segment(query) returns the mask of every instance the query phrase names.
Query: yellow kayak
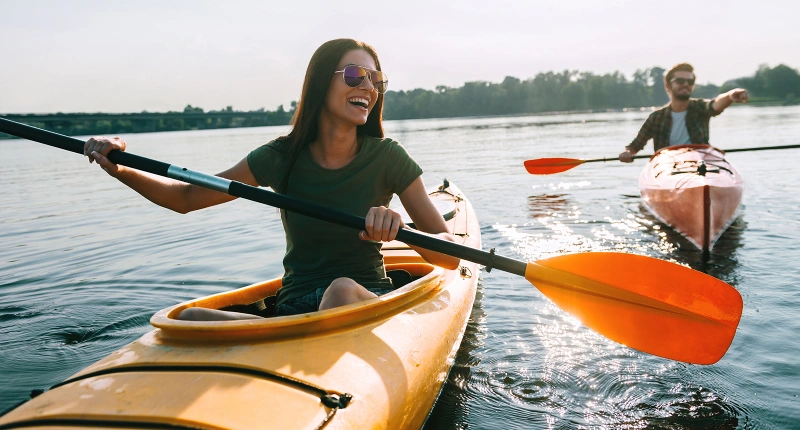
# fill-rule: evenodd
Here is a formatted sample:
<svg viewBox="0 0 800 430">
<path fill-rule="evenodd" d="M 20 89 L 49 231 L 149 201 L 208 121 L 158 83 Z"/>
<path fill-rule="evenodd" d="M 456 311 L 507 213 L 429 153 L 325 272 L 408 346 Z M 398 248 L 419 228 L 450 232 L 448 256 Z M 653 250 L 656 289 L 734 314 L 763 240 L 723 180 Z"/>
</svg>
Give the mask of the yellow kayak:
<svg viewBox="0 0 800 430">
<path fill-rule="evenodd" d="M 446 380 L 463 335 L 473 305 L 480 266 L 463 260 L 458 270 L 445 270 L 425 263 L 419 255 L 400 241 L 383 245 L 384 260 L 394 279 L 408 278 L 408 283 L 378 298 L 320 312 L 254 320 L 214 322 L 192 322 L 173 319 L 185 308 L 194 306 L 241 310 L 243 305 L 268 314 L 270 299 L 281 285 L 279 278 L 186 302 L 159 311 L 151 319 L 154 330 L 1 417 L 0 428 L 86 428 L 315 429 L 385 429 L 418 428 L 424 424 Z M 461 244 L 481 248 L 479 221 L 470 203 L 455 186 L 446 183 L 430 195 Z"/>
</svg>

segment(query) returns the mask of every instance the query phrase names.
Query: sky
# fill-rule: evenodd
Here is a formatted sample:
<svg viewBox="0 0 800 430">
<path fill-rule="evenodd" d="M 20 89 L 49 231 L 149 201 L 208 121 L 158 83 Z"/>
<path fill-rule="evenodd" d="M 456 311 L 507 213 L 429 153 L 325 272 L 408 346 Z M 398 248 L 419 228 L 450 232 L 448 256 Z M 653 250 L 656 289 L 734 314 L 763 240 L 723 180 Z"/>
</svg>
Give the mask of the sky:
<svg viewBox="0 0 800 430">
<path fill-rule="evenodd" d="M 129 0 L 0 0 L 0 114 L 12 113 L 181 111 L 188 103 L 211 111 L 230 106 L 237 110 L 274 109 L 298 99 L 308 61 L 317 47 L 327 40 L 344 37 L 359 39 L 375 47 L 390 81 L 389 90 L 433 89 L 439 85 L 458 87 L 469 81 L 501 82 L 506 75 L 524 79 L 546 71 L 579 70 L 601 74 L 620 71 L 630 78 L 634 71 L 655 66 L 667 68 L 679 62 L 693 63 L 699 82 L 721 84 L 726 80 L 753 74 L 762 63 L 773 67 L 781 63 L 800 70 L 800 31 L 797 20 L 800 4 L 793 0 L 661 1 L 552 1 L 472 1 L 331 1 L 222 0 L 217 1 Z"/>
</svg>

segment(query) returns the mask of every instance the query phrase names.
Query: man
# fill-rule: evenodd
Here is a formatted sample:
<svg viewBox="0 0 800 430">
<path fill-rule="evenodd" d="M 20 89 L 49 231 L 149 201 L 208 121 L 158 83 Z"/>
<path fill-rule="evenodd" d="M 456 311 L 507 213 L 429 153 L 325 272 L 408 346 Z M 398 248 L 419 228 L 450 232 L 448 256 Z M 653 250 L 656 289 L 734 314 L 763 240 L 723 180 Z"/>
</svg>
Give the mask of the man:
<svg viewBox="0 0 800 430">
<path fill-rule="evenodd" d="M 628 163 L 633 161 L 632 156 L 642 149 L 649 139 L 653 138 L 655 151 L 669 146 L 687 144 L 709 144 L 709 121 L 711 117 L 718 115 L 725 109 L 733 103 L 746 103 L 748 99 L 748 92 L 740 87 L 719 95 L 714 100 L 690 99 L 694 88 L 695 78 L 692 66 L 686 63 L 681 63 L 669 70 L 664 79 L 665 89 L 670 98 L 670 103 L 664 107 L 650 114 L 636 137 L 619 156 L 620 161 Z"/>
</svg>

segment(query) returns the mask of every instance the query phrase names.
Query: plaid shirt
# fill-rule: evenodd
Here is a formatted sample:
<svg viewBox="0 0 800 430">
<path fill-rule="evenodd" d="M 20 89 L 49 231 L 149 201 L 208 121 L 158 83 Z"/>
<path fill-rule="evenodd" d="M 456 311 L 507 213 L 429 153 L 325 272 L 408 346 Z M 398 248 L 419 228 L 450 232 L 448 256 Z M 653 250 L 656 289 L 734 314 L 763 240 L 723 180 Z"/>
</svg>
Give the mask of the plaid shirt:
<svg viewBox="0 0 800 430">
<path fill-rule="evenodd" d="M 637 152 L 643 149 L 649 139 L 654 139 L 654 151 L 670 146 L 670 137 L 672 126 L 672 118 L 670 104 L 663 108 L 651 113 L 640 130 L 637 137 L 625 148 L 633 152 Z M 720 113 L 713 109 L 712 100 L 698 99 L 690 99 L 686 120 L 686 126 L 692 144 L 709 144 L 709 120 Z"/>
</svg>

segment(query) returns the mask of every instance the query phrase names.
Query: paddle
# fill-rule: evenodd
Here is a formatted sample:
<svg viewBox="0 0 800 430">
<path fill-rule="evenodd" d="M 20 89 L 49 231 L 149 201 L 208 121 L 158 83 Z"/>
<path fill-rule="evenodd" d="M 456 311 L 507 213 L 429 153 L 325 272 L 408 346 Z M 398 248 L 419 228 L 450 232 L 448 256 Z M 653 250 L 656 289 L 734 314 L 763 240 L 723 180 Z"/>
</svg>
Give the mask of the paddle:
<svg viewBox="0 0 800 430">
<path fill-rule="evenodd" d="M 591 159 L 587 160 L 568 158 L 545 158 L 526 160 L 524 165 L 528 173 L 542 175 L 553 174 L 563 172 L 571 169 L 583 163 L 612 161 L 618 161 L 618 157 L 609 158 Z M 776 146 L 732 149 L 723 151 L 725 153 L 767 150 L 785 149 L 800 148 L 800 145 L 785 145 L 783 146 Z M 638 155 L 631 158 L 636 159 L 651 158 L 653 155 Z"/>
<path fill-rule="evenodd" d="M 400 241 L 484 265 L 489 272 L 492 268 L 523 276 L 559 306 L 582 321 L 586 326 L 611 339 L 644 352 L 671 359 L 698 364 L 713 364 L 724 355 L 732 341 L 742 312 L 742 298 L 733 287 L 710 276 L 676 264 L 644 256 L 608 252 L 571 254 L 528 263 L 435 238 L 409 229 L 401 229 L 396 236 Z M 364 218 L 233 181 L 149 159 L 125 152 L 113 151 L 107 157 L 115 163 L 193 184 L 356 229 L 364 230 Z M 83 150 L 83 141 L 0 118 L 0 131 L 81 154 Z"/>
</svg>

